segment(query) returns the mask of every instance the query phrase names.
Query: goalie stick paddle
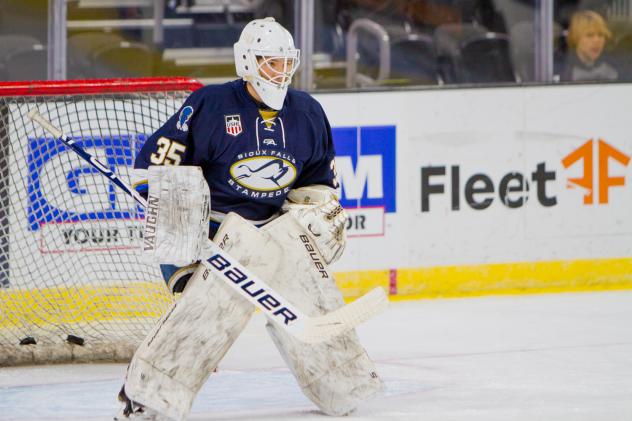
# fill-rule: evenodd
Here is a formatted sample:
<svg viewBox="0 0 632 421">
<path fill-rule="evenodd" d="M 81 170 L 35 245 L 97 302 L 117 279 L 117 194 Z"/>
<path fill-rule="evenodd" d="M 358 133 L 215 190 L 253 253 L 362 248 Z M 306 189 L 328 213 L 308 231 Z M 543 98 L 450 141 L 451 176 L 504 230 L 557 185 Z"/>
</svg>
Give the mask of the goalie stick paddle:
<svg viewBox="0 0 632 421">
<path fill-rule="evenodd" d="M 376 288 L 353 302 L 322 316 L 309 317 L 298 309 L 265 282 L 243 266 L 209 239 L 206 248 L 211 256 L 201 262 L 207 270 L 215 273 L 235 291 L 259 309 L 273 322 L 301 341 L 309 343 L 318 343 L 342 334 L 386 309 L 389 300 L 382 288 Z M 147 207 L 147 200 L 122 180 L 109 168 L 79 146 L 74 139 L 66 135 L 40 114 L 37 109 L 32 109 L 28 114 L 29 118 L 51 134 L 110 180 L 145 208 Z M 246 285 L 252 290 L 263 289 L 262 293 L 253 298 L 247 291 Z M 245 276 L 234 276 L 236 270 Z"/>
</svg>

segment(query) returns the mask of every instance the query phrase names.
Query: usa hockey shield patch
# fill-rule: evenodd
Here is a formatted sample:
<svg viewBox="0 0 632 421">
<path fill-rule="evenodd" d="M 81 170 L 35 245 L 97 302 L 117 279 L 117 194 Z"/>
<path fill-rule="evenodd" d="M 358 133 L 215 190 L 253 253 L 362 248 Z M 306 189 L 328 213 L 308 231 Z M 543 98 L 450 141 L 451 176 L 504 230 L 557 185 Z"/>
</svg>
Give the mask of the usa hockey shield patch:
<svg viewBox="0 0 632 421">
<path fill-rule="evenodd" d="M 225 115 L 226 133 L 235 137 L 242 133 L 242 126 L 241 122 L 240 115 Z"/>
</svg>

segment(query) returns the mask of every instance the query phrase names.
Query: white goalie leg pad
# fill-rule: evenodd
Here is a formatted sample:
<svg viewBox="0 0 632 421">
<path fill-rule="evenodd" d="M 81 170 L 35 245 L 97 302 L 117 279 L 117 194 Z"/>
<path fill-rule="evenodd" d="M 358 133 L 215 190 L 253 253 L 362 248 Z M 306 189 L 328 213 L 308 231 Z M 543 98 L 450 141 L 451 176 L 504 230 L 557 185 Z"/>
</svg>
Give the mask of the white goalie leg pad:
<svg viewBox="0 0 632 421">
<path fill-rule="evenodd" d="M 185 419 L 200 388 L 247 324 L 255 307 L 236 293 L 212 272 L 200 265 L 188 284 L 179 300 L 175 302 L 148 335 L 136 352 L 128 368 L 125 384 L 125 392 L 130 399 L 175 420 Z M 271 279 L 279 266 L 282 251 L 269 234 L 259 230 L 236 214 L 229 214 L 218 230 L 214 241 L 262 279 Z"/>
<path fill-rule="evenodd" d="M 148 177 L 148 203 L 146 211 L 142 249 L 142 254 L 146 260 L 158 263 L 180 266 L 186 266 L 198 260 L 209 234 L 210 194 L 209 189 L 200 167 L 194 166 L 150 166 L 147 171 Z"/>
<path fill-rule="evenodd" d="M 354 410 L 360 402 L 374 395 L 383 389 L 383 384 L 376 372 L 375 366 L 360 343 L 354 331 L 318 344 L 307 344 L 299 341 L 270 323 L 266 325 L 276 346 L 293 373 L 305 395 L 317 405 L 327 415 L 344 415 Z M 274 277 L 274 285 L 295 305 L 311 316 L 321 315 L 344 306 L 344 301 L 331 273 L 322 259 L 310 237 L 306 235 L 302 228 L 290 215 L 286 214 L 262 228 L 271 234 L 280 244 L 283 249 L 284 261 L 292 264 L 281 264 Z"/>
</svg>

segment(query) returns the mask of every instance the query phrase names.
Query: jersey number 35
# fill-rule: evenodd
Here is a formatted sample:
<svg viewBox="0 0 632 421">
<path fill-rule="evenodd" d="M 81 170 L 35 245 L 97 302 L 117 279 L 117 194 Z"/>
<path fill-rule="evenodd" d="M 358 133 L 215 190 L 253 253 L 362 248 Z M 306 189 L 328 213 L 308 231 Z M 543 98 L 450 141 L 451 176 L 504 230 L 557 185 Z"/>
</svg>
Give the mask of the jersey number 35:
<svg viewBox="0 0 632 421">
<path fill-rule="evenodd" d="M 182 155 L 186 149 L 185 145 L 176 142 L 164 137 L 160 137 L 156 143 L 157 147 L 156 152 L 151 154 L 150 159 L 151 163 L 157 165 L 180 165 Z"/>
</svg>

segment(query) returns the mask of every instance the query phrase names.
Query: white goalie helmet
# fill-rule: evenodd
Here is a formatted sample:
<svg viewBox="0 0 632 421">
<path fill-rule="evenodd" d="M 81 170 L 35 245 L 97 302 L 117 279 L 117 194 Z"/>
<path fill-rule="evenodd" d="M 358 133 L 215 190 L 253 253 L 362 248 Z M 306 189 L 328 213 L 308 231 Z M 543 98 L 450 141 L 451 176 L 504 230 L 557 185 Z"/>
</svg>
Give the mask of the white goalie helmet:
<svg viewBox="0 0 632 421">
<path fill-rule="evenodd" d="M 294 73 L 298 67 L 300 51 L 295 48 L 292 36 L 286 29 L 270 17 L 262 19 L 257 19 L 250 22 L 245 26 L 238 41 L 234 46 L 235 63 L 237 75 L 250 83 L 263 102 L 272 109 L 280 110 L 282 106 Z"/>
</svg>

